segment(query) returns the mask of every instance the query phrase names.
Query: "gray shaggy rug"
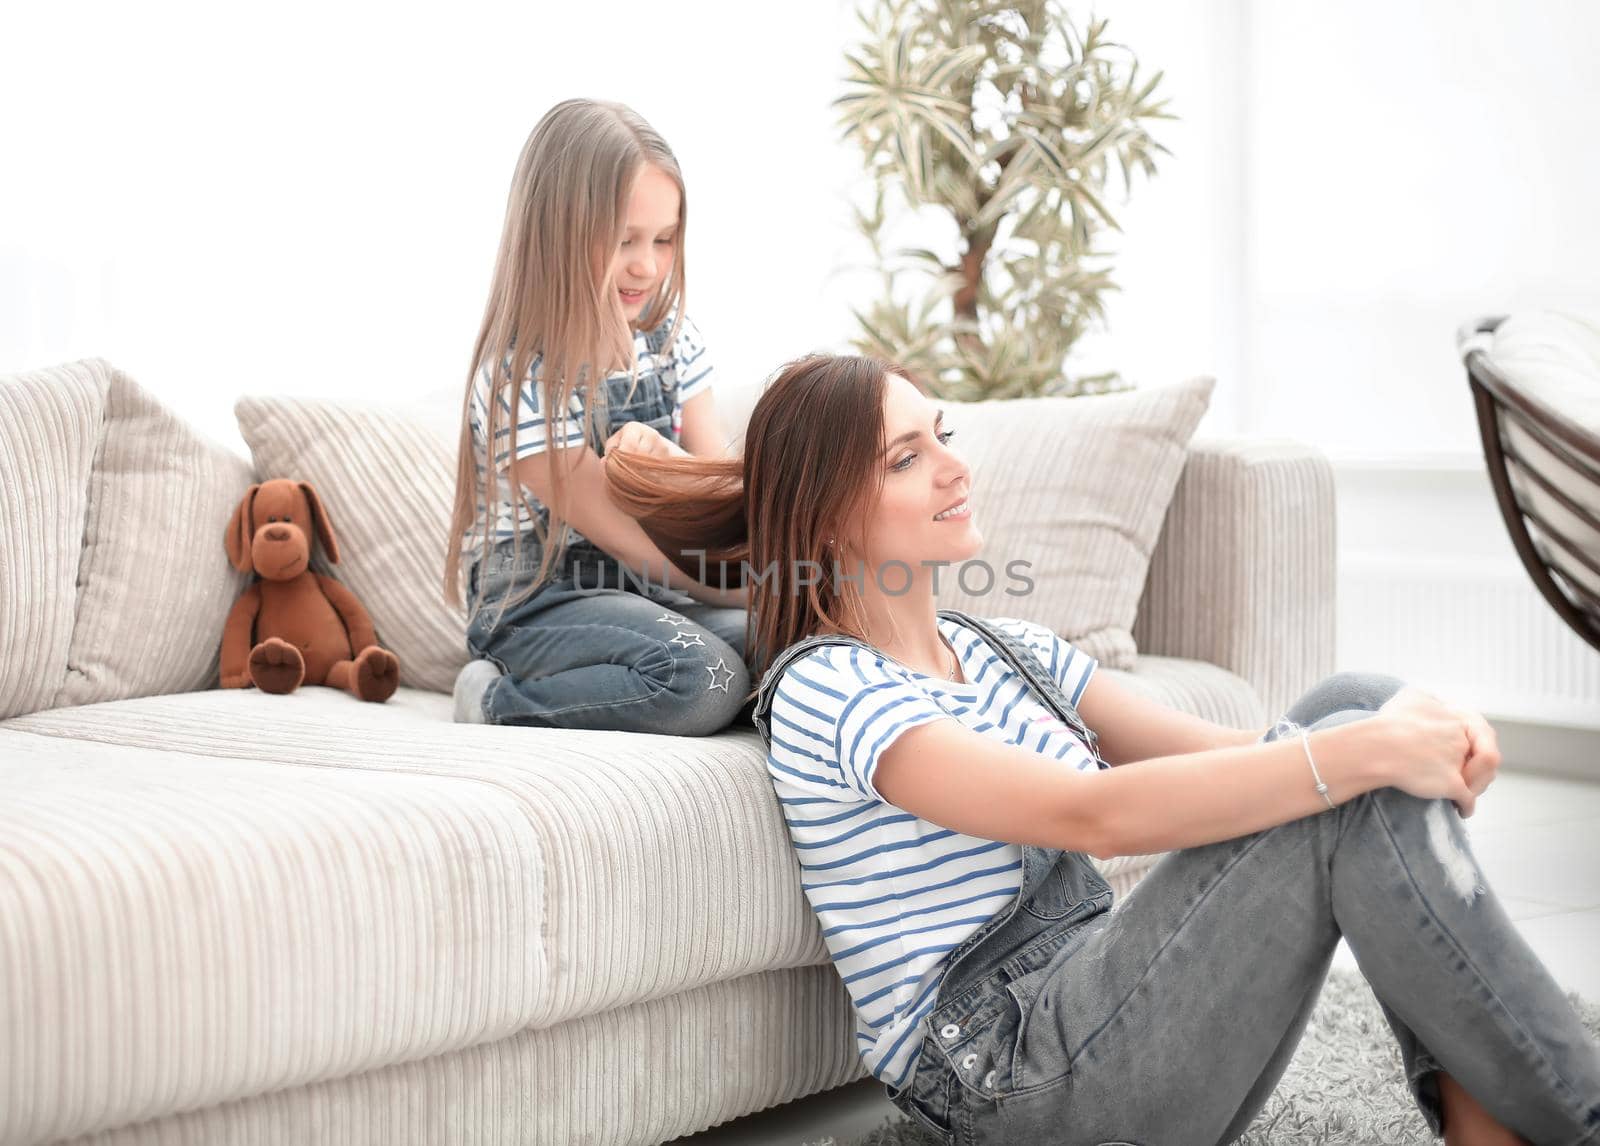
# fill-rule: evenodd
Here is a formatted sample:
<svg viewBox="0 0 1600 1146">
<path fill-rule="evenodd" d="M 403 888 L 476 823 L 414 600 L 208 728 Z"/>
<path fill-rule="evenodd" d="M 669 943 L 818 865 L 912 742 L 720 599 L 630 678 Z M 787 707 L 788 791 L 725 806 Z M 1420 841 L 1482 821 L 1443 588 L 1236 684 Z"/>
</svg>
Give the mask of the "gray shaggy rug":
<svg viewBox="0 0 1600 1146">
<path fill-rule="evenodd" d="M 1297 1051 L 1275 1091 L 1239 1143 L 1249 1146 L 1299 1146 L 1303 1144 L 1337 1144 L 1341 1146 L 1393 1146 L 1436 1142 L 1405 1086 L 1398 1047 L 1365 978 L 1355 971 L 1339 968 L 1331 971 Z M 923 1146 L 936 1141 L 917 1124 L 900 1116 L 865 1136 L 840 1143 L 831 1137 L 812 1141 L 806 1146 Z M 1567 997 L 1592 1037 L 1600 1041 L 1600 1007 L 1570 992 Z"/>
</svg>

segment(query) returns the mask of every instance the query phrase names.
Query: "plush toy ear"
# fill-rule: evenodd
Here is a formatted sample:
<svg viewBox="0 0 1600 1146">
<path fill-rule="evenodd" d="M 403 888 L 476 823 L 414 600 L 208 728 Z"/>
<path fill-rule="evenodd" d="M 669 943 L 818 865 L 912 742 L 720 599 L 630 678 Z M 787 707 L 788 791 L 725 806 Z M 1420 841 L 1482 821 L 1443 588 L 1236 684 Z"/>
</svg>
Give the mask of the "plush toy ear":
<svg viewBox="0 0 1600 1146">
<path fill-rule="evenodd" d="M 317 494 L 309 482 L 302 481 L 298 485 L 308 502 L 315 525 L 316 534 L 322 545 L 330 563 L 336 564 L 340 561 L 338 544 L 331 522 L 324 509 Z"/>
<path fill-rule="evenodd" d="M 231 564 L 239 572 L 253 572 L 252 547 L 254 529 L 253 518 L 253 503 L 260 486 L 255 483 L 248 488 L 229 520 L 225 533 L 225 548 Z"/>
</svg>

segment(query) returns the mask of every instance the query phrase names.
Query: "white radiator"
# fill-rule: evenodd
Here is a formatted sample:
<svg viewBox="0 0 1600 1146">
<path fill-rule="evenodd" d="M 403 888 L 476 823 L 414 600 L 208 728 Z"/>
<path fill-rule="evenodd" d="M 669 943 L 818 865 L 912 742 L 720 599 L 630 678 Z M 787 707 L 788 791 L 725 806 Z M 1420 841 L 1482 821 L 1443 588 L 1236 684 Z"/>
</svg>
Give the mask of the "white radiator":
<svg viewBox="0 0 1600 1146">
<path fill-rule="evenodd" d="M 1572 633 L 1551 609 L 1519 566 L 1437 559 L 1412 555 L 1389 557 L 1346 554 L 1339 564 L 1337 631 L 1339 668 L 1388 672 L 1494 717 L 1600 730 L 1600 653 Z"/>
</svg>

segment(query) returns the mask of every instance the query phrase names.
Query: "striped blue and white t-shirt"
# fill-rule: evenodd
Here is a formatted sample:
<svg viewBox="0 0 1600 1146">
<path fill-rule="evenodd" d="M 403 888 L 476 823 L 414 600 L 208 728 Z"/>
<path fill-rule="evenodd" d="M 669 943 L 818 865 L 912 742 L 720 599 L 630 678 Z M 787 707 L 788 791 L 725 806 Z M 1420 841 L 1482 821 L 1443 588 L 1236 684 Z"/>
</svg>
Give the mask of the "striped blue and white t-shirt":
<svg viewBox="0 0 1600 1146">
<path fill-rule="evenodd" d="M 686 316 L 671 347 L 662 349 L 673 322 L 670 314 L 657 328 L 635 332 L 634 345 L 637 367 L 636 394 L 649 387 L 676 394 L 671 414 L 675 440 L 682 423 L 682 405 L 712 385 L 712 361 L 694 324 Z M 554 435 L 566 446 L 582 445 L 584 404 L 580 394 L 572 393 L 566 414 L 552 426 L 543 409 L 543 396 L 538 383 L 540 358 L 535 355 L 520 388 L 515 458 L 519 460 L 548 449 Z M 509 426 L 500 430 L 495 456 L 500 494 L 488 535 L 490 545 L 513 536 L 514 531 L 531 525 L 530 513 L 541 504 L 531 490 L 525 490 L 526 508 L 514 507 L 507 491 L 512 461 Z M 489 364 L 482 365 L 474 382 L 470 412 L 478 484 L 484 480 L 487 412 L 491 381 Z M 480 499 L 478 522 L 462 543 L 475 550 L 475 539 L 482 533 L 485 513 Z M 582 539 L 582 534 L 569 524 L 566 531 L 567 545 Z M 502 390 L 499 399 L 506 419 L 510 416 L 510 397 Z M 628 378 L 626 370 L 609 376 L 607 382 Z M 509 359 L 501 364 L 502 373 L 509 365 Z"/>
<path fill-rule="evenodd" d="M 933 1008 L 949 952 L 1014 899 L 1021 882 L 1021 846 L 971 836 L 928 822 L 885 801 L 876 789 L 873 773 L 884 752 L 902 732 L 937 719 L 955 718 L 974 730 L 1086 771 L 1097 767 L 1093 754 L 1031 691 L 1026 683 L 978 633 L 942 616 L 937 623 L 960 657 L 963 684 L 919 674 L 874 651 L 850 645 L 819 646 L 786 668 L 773 694 L 768 767 L 801 869 L 802 886 L 855 1008 L 857 1047 L 870 1073 L 896 1088 L 910 1079 L 920 1047 L 919 1023 Z M 1039 624 L 1000 617 L 990 622 L 1025 641 L 1076 706 L 1098 662 Z"/>
</svg>

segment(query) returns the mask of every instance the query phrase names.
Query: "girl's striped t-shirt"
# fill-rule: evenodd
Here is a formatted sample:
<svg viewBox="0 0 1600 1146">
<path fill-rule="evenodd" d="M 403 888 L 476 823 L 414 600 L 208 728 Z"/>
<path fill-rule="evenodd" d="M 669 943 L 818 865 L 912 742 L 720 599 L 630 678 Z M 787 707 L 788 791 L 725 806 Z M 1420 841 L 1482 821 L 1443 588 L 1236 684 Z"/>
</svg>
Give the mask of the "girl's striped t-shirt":
<svg viewBox="0 0 1600 1146">
<path fill-rule="evenodd" d="M 494 459 L 500 497 L 490 520 L 480 500 L 477 525 L 463 537 L 464 547 L 473 548 L 487 523 L 489 545 L 512 538 L 517 530 L 531 528 L 530 513 L 542 507 L 531 490 L 525 490 L 525 506 L 515 506 L 506 489 L 513 461 L 546 451 L 555 437 L 565 446 L 582 445 L 584 404 L 579 393 L 571 394 L 567 410 L 557 419 L 547 417 L 538 380 L 541 359 L 535 355 L 520 385 L 515 459 L 510 448 L 511 436 L 508 427 L 498 432 Z M 641 391 L 652 387 L 675 395 L 672 409 L 674 441 L 681 425 L 683 405 L 713 384 L 712 362 L 697 327 L 686 315 L 670 348 L 664 344 L 674 317 L 669 314 L 658 327 L 635 332 L 636 384 Z M 483 364 L 475 377 L 469 413 L 475 456 L 475 489 L 482 489 L 488 452 L 486 431 L 491 379 L 490 366 Z M 511 414 L 509 397 L 503 391 L 498 398 L 505 419 Z M 566 529 L 566 544 L 584 539 L 569 523 Z M 627 377 L 626 371 L 611 375 L 606 381 Z"/>
<path fill-rule="evenodd" d="M 1079 770 L 1096 769 L 1095 757 L 976 631 L 941 616 L 937 624 L 958 654 L 966 684 L 919 674 L 876 652 L 852 645 L 819 646 L 787 666 L 775 689 L 771 710 L 768 767 L 801 869 L 802 886 L 855 1009 L 857 1047 L 869 1071 L 890 1086 L 904 1086 L 916 1066 L 922 1019 L 933 1009 L 949 952 L 1013 900 L 1021 884 L 1021 846 L 970 836 L 919 818 L 885 801 L 874 785 L 874 771 L 885 750 L 908 729 L 946 717 Z M 1076 706 L 1098 662 L 1038 623 L 1001 617 L 990 621 L 1029 646 Z"/>
</svg>

